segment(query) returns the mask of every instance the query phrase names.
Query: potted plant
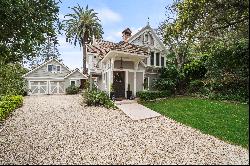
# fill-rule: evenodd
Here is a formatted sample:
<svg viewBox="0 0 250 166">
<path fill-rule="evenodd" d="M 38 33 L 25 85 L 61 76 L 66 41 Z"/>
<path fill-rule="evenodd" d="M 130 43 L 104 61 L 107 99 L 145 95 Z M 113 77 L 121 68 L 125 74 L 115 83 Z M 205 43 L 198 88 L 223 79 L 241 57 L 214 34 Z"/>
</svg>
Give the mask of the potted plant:
<svg viewBox="0 0 250 166">
<path fill-rule="evenodd" d="M 132 91 L 130 89 L 130 84 L 128 84 L 128 90 L 126 91 L 127 95 L 127 99 L 131 99 L 132 93 Z"/>
<path fill-rule="evenodd" d="M 110 89 L 110 99 L 114 99 L 115 97 L 114 87 L 112 83 Z"/>
</svg>

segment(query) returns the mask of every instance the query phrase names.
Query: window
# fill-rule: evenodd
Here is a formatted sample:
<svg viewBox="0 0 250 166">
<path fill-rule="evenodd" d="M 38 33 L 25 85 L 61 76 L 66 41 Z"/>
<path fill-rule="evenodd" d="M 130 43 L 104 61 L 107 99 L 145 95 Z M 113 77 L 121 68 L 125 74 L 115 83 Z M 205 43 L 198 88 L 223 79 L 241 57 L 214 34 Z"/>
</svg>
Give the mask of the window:
<svg viewBox="0 0 250 166">
<path fill-rule="evenodd" d="M 145 34 L 144 37 L 144 41 L 147 42 L 148 40 L 148 34 Z"/>
<path fill-rule="evenodd" d="M 60 72 L 61 70 L 61 66 L 57 66 L 57 70 L 55 71 Z"/>
<path fill-rule="evenodd" d="M 144 80 L 144 90 L 148 90 L 149 88 L 149 77 L 145 77 Z"/>
<path fill-rule="evenodd" d="M 52 72 L 53 68 L 53 65 L 48 65 L 48 71 L 51 72 Z"/>
<path fill-rule="evenodd" d="M 61 72 L 61 66 L 58 65 L 58 66 L 50 64 L 46 67 L 48 68 L 48 72 Z"/>
<path fill-rule="evenodd" d="M 150 64 L 153 65 L 154 65 L 154 52 L 151 52 L 150 60 Z"/>
<path fill-rule="evenodd" d="M 70 85 L 73 86 L 75 86 L 76 82 L 75 80 L 71 81 L 70 80 Z"/>
<path fill-rule="evenodd" d="M 161 57 L 161 66 L 164 67 L 165 61 L 164 62 L 164 57 Z"/>
<path fill-rule="evenodd" d="M 160 58 L 159 60 L 160 57 L 160 54 L 158 53 L 156 53 L 156 66 L 157 66 L 161 65 L 159 63 Z"/>
</svg>

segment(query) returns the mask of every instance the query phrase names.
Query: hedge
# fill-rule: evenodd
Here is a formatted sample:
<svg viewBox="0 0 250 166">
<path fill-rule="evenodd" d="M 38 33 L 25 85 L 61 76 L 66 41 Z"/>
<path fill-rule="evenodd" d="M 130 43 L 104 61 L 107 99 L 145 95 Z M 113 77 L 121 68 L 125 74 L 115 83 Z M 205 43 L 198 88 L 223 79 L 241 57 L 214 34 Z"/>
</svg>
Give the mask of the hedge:
<svg viewBox="0 0 250 166">
<path fill-rule="evenodd" d="M 137 92 L 137 96 L 141 99 L 140 100 L 144 101 L 153 100 L 159 98 L 163 98 L 168 97 L 172 94 L 168 91 L 139 91 L 141 92 Z"/>
<path fill-rule="evenodd" d="M 23 102 L 23 97 L 21 96 L 4 96 L 0 98 L 0 120 L 2 120 L 6 118 L 13 110 L 22 106 Z"/>
<path fill-rule="evenodd" d="M 88 106 L 104 106 L 104 107 L 109 109 L 110 108 L 114 109 L 117 107 L 114 104 L 114 103 L 105 92 L 93 89 L 94 90 L 87 90 L 83 93 L 84 97 L 84 101 L 87 105 Z"/>
<path fill-rule="evenodd" d="M 76 85 L 72 85 L 66 88 L 66 94 L 77 94 L 79 91 L 79 87 L 75 86 Z"/>
</svg>

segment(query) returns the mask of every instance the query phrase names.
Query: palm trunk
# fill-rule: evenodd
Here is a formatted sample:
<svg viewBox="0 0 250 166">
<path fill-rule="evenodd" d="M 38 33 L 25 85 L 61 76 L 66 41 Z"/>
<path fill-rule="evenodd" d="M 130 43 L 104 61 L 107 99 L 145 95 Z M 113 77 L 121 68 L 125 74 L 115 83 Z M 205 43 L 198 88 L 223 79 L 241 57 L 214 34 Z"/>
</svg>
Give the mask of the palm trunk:
<svg viewBox="0 0 250 166">
<path fill-rule="evenodd" d="M 87 55 L 86 44 L 84 40 L 82 45 L 83 47 L 83 73 L 86 74 L 87 74 L 86 61 L 86 57 Z"/>
</svg>

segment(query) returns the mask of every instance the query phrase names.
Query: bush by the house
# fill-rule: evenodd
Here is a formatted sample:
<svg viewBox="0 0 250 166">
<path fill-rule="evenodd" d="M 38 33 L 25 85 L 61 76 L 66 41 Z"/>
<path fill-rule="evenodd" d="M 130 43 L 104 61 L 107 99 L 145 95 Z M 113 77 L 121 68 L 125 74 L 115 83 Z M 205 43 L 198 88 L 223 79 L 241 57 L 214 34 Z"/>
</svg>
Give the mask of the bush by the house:
<svg viewBox="0 0 250 166">
<path fill-rule="evenodd" d="M 171 93 L 168 91 L 139 91 L 141 92 L 137 92 L 137 96 L 141 99 L 140 100 L 144 101 L 153 100 L 159 98 L 165 98 L 171 96 Z"/>
<path fill-rule="evenodd" d="M 114 103 L 105 92 L 94 89 L 95 90 L 88 90 L 84 92 L 84 102 L 89 106 L 103 106 L 109 109 L 110 108 L 114 109 L 115 107 Z"/>
<path fill-rule="evenodd" d="M 160 73 L 159 78 L 155 80 L 153 84 L 153 88 L 154 88 L 159 91 L 168 91 L 172 93 L 176 92 L 175 91 L 176 86 L 179 81 L 179 73 L 175 66 L 168 64 L 166 68 L 162 68 L 160 69 Z"/>
<path fill-rule="evenodd" d="M 23 97 L 21 96 L 4 96 L 0 98 L 0 120 L 3 120 L 5 118 L 15 109 L 22 106 L 23 102 Z"/>
<path fill-rule="evenodd" d="M 194 93 L 199 92 L 203 89 L 204 83 L 200 80 L 193 80 L 195 81 L 191 81 L 188 86 L 188 92 L 190 93 Z"/>
<path fill-rule="evenodd" d="M 66 93 L 69 94 L 77 94 L 79 91 L 79 87 L 75 86 L 76 85 L 72 85 L 66 88 Z"/>
<path fill-rule="evenodd" d="M 26 85 L 24 78 L 21 76 L 27 72 L 27 69 L 23 68 L 21 64 L 17 63 L 16 64 L 12 64 L 0 65 L 0 95 L 4 95 L 2 96 L 9 95 L 25 95 L 26 91 L 25 87 Z"/>
</svg>

